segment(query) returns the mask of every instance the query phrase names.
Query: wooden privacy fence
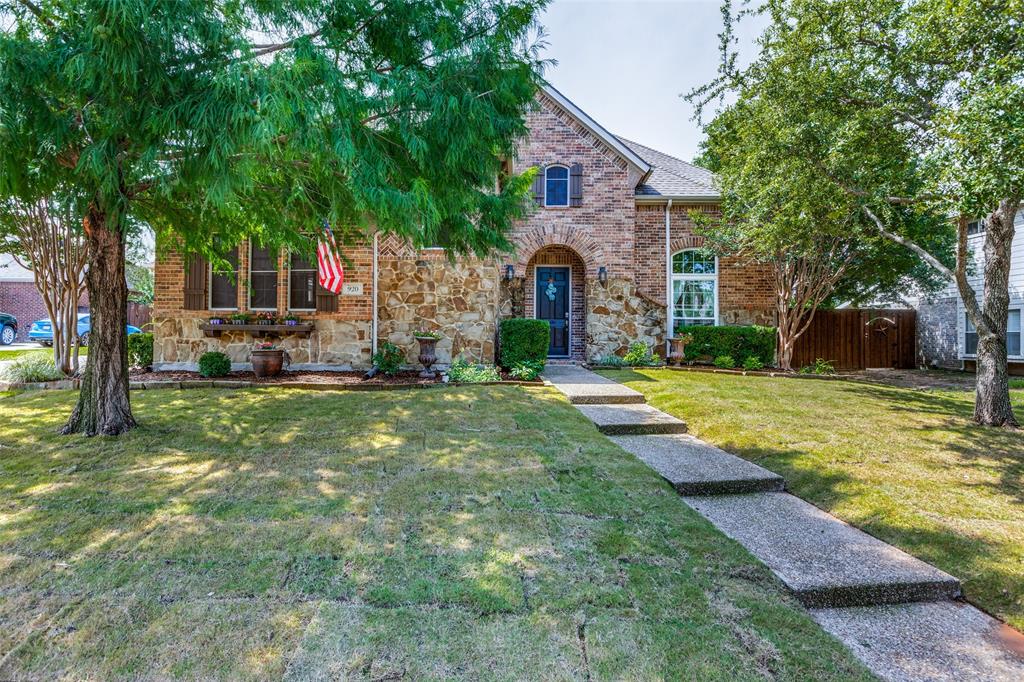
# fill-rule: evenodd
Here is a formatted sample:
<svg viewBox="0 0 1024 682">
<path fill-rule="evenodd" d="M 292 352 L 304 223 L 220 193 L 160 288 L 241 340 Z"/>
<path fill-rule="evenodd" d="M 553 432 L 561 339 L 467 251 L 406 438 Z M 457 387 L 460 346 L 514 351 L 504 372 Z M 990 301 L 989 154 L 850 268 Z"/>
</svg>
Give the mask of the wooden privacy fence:
<svg viewBox="0 0 1024 682">
<path fill-rule="evenodd" d="M 150 306 L 145 304 L 129 301 L 127 305 L 127 314 L 128 324 L 143 329 L 143 331 L 149 331 L 143 326 L 151 322 L 151 310 Z"/>
<path fill-rule="evenodd" d="M 907 369 L 916 367 L 916 311 L 903 309 L 842 309 L 817 311 L 810 326 L 795 343 L 792 366 L 796 368 L 811 365 L 819 358 L 832 362 L 837 370 L 858 370 L 868 368 L 894 368 Z"/>
</svg>

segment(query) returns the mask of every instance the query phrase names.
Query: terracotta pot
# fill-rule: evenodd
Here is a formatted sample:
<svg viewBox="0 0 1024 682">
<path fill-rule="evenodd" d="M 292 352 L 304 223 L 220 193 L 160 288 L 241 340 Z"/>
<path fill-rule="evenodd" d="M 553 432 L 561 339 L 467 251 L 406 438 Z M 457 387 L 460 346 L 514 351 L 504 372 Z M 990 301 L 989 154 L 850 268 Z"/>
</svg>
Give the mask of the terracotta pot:
<svg viewBox="0 0 1024 682">
<path fill-rule="evenodd" d="M 436 375 L 430 368 L 436 361 L 436 344 L 438 339 L 422 337 L 415 337 L 420 346 L 418 361 L 424 366 L 424 370 L 420 373 L 420 377 L 427 378 L 432 378 Z"/>
<path fill-rule="evenodd" d="M 676 366 L 681 366 L 685 358 L 685 340 L 680 338 L 670 338 L 669 343 L 668 364 Z"/>
<path fill-rule="evenodd" d="M 282 370 L 284 358 L 284 349 L 275 349 L 273 350 L 253 350 L 251 353 L 251 360 L 253 367 L 254 374 L 258 377 L 270 377 L 277 376 Z"/>
</svg>

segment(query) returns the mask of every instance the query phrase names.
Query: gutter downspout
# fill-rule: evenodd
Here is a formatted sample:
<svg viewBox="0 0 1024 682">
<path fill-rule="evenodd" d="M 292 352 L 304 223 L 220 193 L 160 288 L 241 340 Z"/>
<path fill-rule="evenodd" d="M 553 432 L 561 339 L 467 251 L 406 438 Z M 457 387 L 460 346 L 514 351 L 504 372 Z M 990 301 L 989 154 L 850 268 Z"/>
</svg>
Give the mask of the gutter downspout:
<svg viewBox="0 0 1024 682">
<path fill-rule="evenodd" d="M 373 237 L 372 272 L 372 309 L 371 332 L 371 354 L 376 354 L 378 342 L 377 336 L 378 324 L 378 239 L 379 233 L 375 231 Z"/>
<path fill-rule="evenodd" d="M 673 201 L 670 197 L 667 201 L 665 209 L 665 244 L 666 254 L 665 258 L 666 272 L 666 290 L 666 323 L 668 327 L 666 334 L 667 339 L 674 338 L 674 331 L 672 322 L 672 256 L 670 248 L 671 238 L 671 215 L 670 213 Z"/>
</svg>

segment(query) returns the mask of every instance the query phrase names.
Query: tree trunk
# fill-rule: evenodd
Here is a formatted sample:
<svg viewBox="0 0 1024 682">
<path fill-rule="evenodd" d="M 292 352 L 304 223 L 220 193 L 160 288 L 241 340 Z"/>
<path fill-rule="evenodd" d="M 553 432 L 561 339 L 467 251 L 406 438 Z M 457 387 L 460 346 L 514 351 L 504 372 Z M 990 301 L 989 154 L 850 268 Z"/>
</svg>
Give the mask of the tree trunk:
<svg viewBox="0 0 1024 682">
<path fill-rule="evenodd" d="M 1015 427 L 1019 426 L 1012 409 L 1009 393 L 1006 338 L 1009 298 L 1009 274 L 1011 259 L 1011 248 L 1014 236 L 1014 221 L 1020 202 L 1017 197 L 1001 200 L 999 208 L 989 216 L 985 233 L 984 252 L 983 293 L 981 311 L 982 320 L 973 321 L 978 332 L 975 411 L 974 418 L 979 424 L 995 426 Z M 957 278 L 964 280 L 961 284 L 961 297 L 966 299 L 963 287 L 967 278 Z"/>
<path fill-rule="evenodd" d="M 108 223 L 108 215 L 93 205 L 84 223 L 89 257 L 86 282 L 90 298 L 90 322 L 88 359 L 82 380 L 78 404 L 61 432 L 65 434 L 80 433 L 87 435 L 118 435 L 136 426 L 130 407 L 126 343 L 127 305 L 128 292 L 125 276 L 125 245 L 123 233 Z"/>
</svg>

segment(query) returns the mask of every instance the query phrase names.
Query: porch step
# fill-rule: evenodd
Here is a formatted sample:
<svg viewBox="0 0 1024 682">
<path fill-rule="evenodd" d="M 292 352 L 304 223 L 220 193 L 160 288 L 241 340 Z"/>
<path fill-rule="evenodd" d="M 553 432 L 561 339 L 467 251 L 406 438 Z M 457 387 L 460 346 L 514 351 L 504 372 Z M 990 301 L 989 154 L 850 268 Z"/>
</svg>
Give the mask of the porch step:
<svg viewBox="0 0 1024 682">
<path fill-rule="evenodd" d="M 687 428 L 686 423 L 646 404 L 577 404 L 576 407 L 596 425 L 599 431 L 608 435 L 641 435 L 686 433 Z"/>
<path fill-rule="evenodd" d="M 920 680 L 939 681 L 980 680 L 1006 682 L 1024 680 L 1024 635 L 966 603 L 954 601 L 861 607 L 814 609 L 810 614 L 823 628 L 842 642 L 874 673 L 882 679 L 903 682 Z"/>
<path fill-rule="evenodd" d="M 571 365 L 547 365 L 542 376 L 567 396 L 572 404 L 637 404 L 646 402 L 644 396 L 635 390 L 580 367 Z"/>
<path fill-rule="evenodd" d="M 957 579 L 847 524 L 806 502 L 785 492 L 705 497 L 687 496 L 684 501 L 727 535 L 737 541 L 772 570 L 806 607 L 860 606 L 957 598 L 961 590 Z"/>
<path fill-rule="evenodd" d="M 785 486 L 784 480 L 781 476 L 686 434 L 665 435 L 614 436 L 610 439 L 646 463 L 664 478 L 682 495 L 714 495 L 774 491 L 782 491 Z"/>
</svg>

